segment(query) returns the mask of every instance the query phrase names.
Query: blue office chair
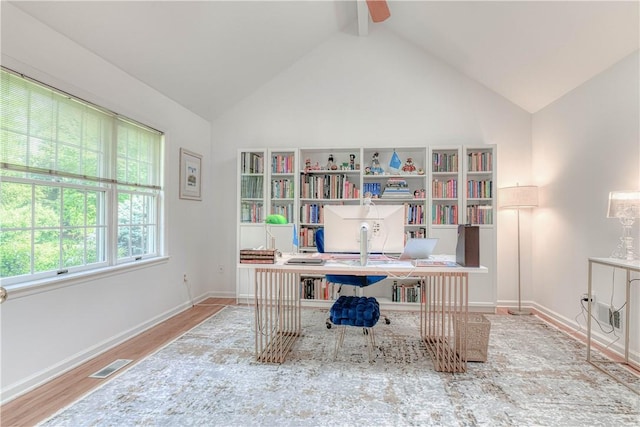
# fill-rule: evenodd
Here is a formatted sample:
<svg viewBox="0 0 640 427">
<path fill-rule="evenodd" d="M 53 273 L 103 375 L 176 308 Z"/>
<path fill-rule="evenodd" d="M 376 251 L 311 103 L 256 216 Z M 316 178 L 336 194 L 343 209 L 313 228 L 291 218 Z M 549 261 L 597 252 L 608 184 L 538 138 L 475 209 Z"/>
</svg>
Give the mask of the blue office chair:
<svg viewBox="0 0 640 427">
<path fill-rule="evenodd" d="M 338 292 L 339 295 L 343 285 L 358 287 L 365 287 L 381 281 L 388 276 L 372 276 L 345 275 L 327 274 L 325 277 L 328 282 L 334 283 L 340 285 Z M 319 253 L 324 253 L 324 228 L 318 228 L 315 233 L 316 247 Z M 390 324 L 390 319 L 383 315 L 386 324 Z M 326 323 L 327 328 L 331 329 L 331 323 L 328 319 Z"/>
</svg>

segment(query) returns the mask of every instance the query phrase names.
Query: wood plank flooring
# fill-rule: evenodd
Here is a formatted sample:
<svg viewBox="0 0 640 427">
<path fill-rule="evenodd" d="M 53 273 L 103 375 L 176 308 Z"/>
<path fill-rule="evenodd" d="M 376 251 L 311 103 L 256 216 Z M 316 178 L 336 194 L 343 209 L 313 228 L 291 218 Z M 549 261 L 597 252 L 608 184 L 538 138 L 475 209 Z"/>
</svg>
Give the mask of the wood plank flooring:
<svg viewBox="0 0 640 427">
<path fill-rule="evenodd" d="M 4 427 L 15 426 L 32 426 L 46 419 L 60 409 L 68 405 L 111 378 L 103 379 L 88 378 L 89 376 L 117 359 L 130 359 L 134 361 L 122 369 L 127 369 L 164 345 L 200 323 L 223 308 L 228 305 L 236 305 L 235 298 L 209 298 L 182 312 L 162 323 L 150 329 L 41 386 L 7 403 L 0 408 L 0 426 Z"/>
</svg>

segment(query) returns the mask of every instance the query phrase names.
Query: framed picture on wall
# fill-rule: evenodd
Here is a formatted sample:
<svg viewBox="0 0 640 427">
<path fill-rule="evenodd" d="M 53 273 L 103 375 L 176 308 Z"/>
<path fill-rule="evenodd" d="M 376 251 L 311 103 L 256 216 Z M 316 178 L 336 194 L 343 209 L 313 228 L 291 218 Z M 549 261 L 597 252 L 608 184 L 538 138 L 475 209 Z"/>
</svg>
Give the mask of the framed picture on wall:
<svg viewBox="0 0 640 427">
<path fill-rule="evenodd" d="M 202 200 L 201 192 L 202 188 L 201 178 L 202 156 L 196 153 L 180 148 L 180 187 L 179 196 L 181 199 L 196 200 Z"/>
</svg>

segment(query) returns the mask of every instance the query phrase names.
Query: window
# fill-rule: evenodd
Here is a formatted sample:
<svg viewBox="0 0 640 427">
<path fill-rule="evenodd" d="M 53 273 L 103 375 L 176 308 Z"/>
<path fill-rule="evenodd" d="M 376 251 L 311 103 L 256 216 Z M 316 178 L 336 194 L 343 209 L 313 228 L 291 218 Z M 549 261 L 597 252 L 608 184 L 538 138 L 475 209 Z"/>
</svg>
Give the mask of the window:
<svg viewBox="0 0 640 427">
<path fill-rule="evenodd" d="M 14 284 L 136 261 L 161 255 L 160 238 L 162 133 L 64 93 L 3 69 L 1 73 L 0 133 L 0 274 L 3 284 Z"/>
</svg>

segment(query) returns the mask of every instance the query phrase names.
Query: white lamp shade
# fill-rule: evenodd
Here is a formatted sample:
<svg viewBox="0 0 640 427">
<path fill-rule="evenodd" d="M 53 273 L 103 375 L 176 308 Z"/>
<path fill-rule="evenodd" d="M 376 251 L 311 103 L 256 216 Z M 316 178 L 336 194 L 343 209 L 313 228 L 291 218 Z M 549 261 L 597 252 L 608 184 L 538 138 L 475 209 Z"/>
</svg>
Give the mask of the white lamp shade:
<svg viewBox="0 0 640 427">
<path fill-rule="evenodd" d="M 499 205 L 501 208 L 514 209 L 533 208 L 538 206 L 538 186 L 516 186 L 514 187 L 506 187 L 499 189 L 498 193 L 499 201 Z"/>
<path fill-rule="evenodd" d="M 609 201 L 607 218 L 640 218 L 640 191 L 613 191 L 609 193 Z"/>
</svg>

